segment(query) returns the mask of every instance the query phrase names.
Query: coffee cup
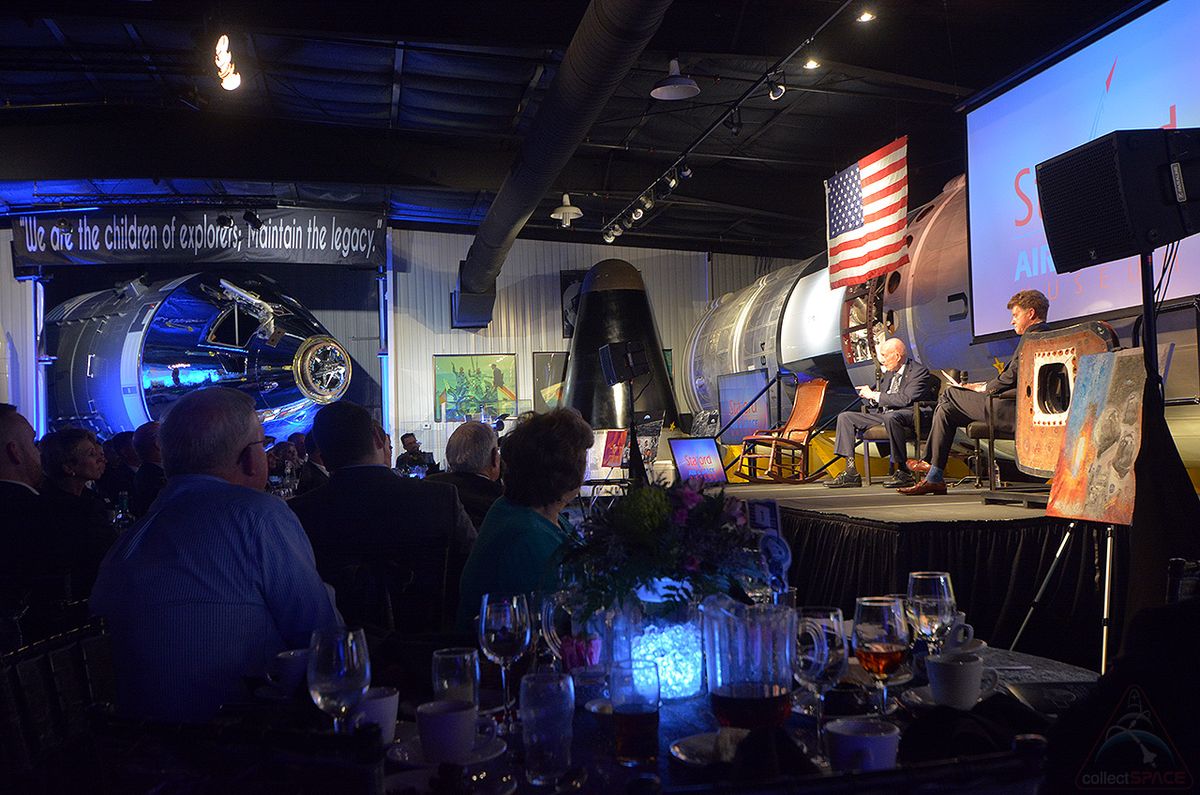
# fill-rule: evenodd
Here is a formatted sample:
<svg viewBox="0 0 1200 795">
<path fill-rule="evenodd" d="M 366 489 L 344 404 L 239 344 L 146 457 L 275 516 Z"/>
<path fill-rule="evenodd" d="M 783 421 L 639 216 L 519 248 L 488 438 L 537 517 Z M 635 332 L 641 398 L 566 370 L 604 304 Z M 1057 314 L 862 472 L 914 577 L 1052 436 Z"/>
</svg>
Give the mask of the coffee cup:
<svg viewBox="0 0 1200 795">
<path fill-rule="evenodd" d="M 351 711 L 351 725 L 357 726 L 364 723 L 373 723 L 379 726 L 381 741 L 384 746 L 388 746 L 394 741 L 399 700 L 397 689 L 392 687 L 369 687 L 360 703 Z"/>
<path fill-rule="evenodd" d="M 996 670 L 984 668 L 982 658 L 976 654 L 952 653 L 927 657 L 926 668 L 933 700 L 936 704 L 967 711 L 973 708 L 983 692 L 988 692 L 994 688 L 999 680 Z"/>
<path fill-rule="evenodd" d="M 953 623 L 945 633 L 942 643 L 943 652 L 949 652 L 964 649 L 974 640 L 974 627 L 966 622 L 965 612 L 959 611 L 956 615 Z"/>
<path fill-rule="evenodd" d="M 477 707 L 470 701 L 447 700 L 421 704 L 417 709 L 417 726 L 423 752 L 427 761 L 434 763 L 449 762 L 459 764 L 467 762 L 477 743 L 480 736 L 491 737 L 495 736 L 495 724 L 491 719 L 478 716 Z"/>
<path fill-rule="evenodd" d="M 267 678 L 276 689 L 290 696 L 295 693 L 306 680 L 308 663 L 309 649 L 303 648 L 281 651 L 268 663 Z"/>
<path fill-rule="evenodd" d="M 895 767 L 900 739 L 900 730 L 896 725 L 884 720 L 872 718 L 844 718 L 829 722 L 825 727 L 831 766 L 837 771 L 866 771 L 885 770 Z"/>
</svg>

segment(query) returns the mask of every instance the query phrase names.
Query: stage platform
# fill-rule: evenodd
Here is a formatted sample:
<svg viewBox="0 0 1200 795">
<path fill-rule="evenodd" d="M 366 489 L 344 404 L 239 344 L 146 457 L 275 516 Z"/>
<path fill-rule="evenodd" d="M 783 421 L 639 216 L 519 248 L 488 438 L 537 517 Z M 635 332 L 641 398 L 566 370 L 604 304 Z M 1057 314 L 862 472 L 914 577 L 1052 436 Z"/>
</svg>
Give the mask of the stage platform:
<svg viewBox="0 0 1200 795">
<path fill-rule="evenodd" d="M 821 485 L 730 484 L 726 494 L 744 499 L 770 499 L 779 503 L 783 534 L 794 551 L 790 578 L 802 603 L 839 605 L 848 618 L 853 615 L 855 597 L 905 592 L 909 570 L 943 570 L 951 572 L 959 608 L 965 611 L 979 638 L 1004 649 L 1010 645 L 1064 536 L 1068 522 L 1045 514 L 1043 509 L 981 503 L 982 490 L 963 485 L 944 496 L 907 497 L 877 485 L 835 490 Z M 1095 669 L 1099 667 L 1103 584 L 1099 565 L 1103 559 L 1104 535 L 1100 528 L 1090 527 L 1074 531 L 1039 609 L 1016 649 Z"/>
</svg>

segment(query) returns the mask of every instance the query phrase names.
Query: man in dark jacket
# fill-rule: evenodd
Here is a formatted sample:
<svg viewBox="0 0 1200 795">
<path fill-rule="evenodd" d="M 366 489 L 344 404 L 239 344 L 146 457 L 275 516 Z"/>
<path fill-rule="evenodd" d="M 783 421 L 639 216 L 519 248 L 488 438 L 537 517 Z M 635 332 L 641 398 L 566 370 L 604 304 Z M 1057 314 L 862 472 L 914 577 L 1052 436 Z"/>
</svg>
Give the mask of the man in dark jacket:
<svg viewBox="0 0 1200 795">
<path fill-rule="evenodd" d="M 867 411 L 846 411 L 838 415 L 834 451 L 847 460 L 846 470 L 826 486 L 833 488 L 861 487 L 862 479 L 855 469 L 854 451 L 858 438 L 865 429 L 883 424 L 888 434 L 891 460 L 894 466 L 894 475 L 883 485 L 894 488 L 917 482 L 906 466 L 908 435 L 914 426 L 913 405 L 916 401 L 932 400 L 936 394 L 936 378 L 922 365 L 908 357 L 905 343 L 897 338 L 889 338 L 880 344 L 877 352 L 882 371 L 875 387 L 858 387 L 859 394 L 867 404 Z"/>
<path fill-rule="evenodd" d="M 143 517 L 167 482 L 159 439 L 160 422 L 152 421 L 143 424 L 133 433 L 133 444 L 142 463 L 134 477 L 133 490 L 129 506 L 135 516 Z"/>
<path fill-rule="evenodd" d="M 313 435 L 331 477 L 328 483 L 289 501 L 311 541 L 319 573 L 336 589 L 338 606 L 348 624 L 361 625 L 409 633 L 438 631 L 450 616 L 453 582 L 448 589 L 446 571 L 452 554 L 468 551 L 477 533 L 451 485 L 401 477 L 391 470 L 387 436 L 364 408 L 345 400 L 322 407 L 314 419 Z"/>
<path fill-rule="evenodd" d="M 922 483 L 899 489 L 902 494 L 912 496 L 946 493 L 943 471 L 946 465 L 957 429 L 976 421 L 985 421 L 988 416 L 989 396 L 1009 394 L 1016 391 L 1019 358 L 1021 348 L 1019 343 L 1013 356 L 997 377 L 989 381 L 969 383 L 943 390 L 933 417 L 923 460 L 908 462 L 915 471 L 928 471 Z M 1050 300 L 1038 290 L 1025 290 L 1014 294 L 1006 306 L 1011 312 L 1011 324 L 1018 335 L 1043 329 L 1048 312 Z M 995 402 L 994 424 L 999 433 L 1012 433 L 1015 423 L 1015 401 L 1004 400 Z"/>
<path fill-rule="evenodd" d="M 453 484 L 457 489 L 459 497 L 474 525 L 478 529 L 491 506 L 504 490 L 500 482 L 500 456 L 497 434 L 491 426 L 475 421 L 462 422 L 451 435 L 446 445 L 446 461 L 450 471 L 426 476 L 429 481 Z"/>
</svg>

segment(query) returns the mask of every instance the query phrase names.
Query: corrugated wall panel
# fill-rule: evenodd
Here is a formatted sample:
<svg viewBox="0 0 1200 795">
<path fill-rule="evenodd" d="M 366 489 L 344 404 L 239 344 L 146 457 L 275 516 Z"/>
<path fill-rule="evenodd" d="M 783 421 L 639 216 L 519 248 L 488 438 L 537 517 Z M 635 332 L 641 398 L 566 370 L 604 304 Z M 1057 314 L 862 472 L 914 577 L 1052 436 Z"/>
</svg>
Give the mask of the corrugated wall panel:
<svg viewBox="0 0 1200 795">
<path fill-rule="evenodd" d="M 472 236 L 393 229 L 393 265 L 389 287 L 390 319 L 390 371 L 391 429 L 397 445 L 399 434 L 411 430 L 419 436 L 425 449 L 441 460 L 445 442 L 455 423 L 434 423 L 432 354 L 509 353 L 517 354 L 517 393 L 521 410 L 532 409 L 532 353 L 536 351 L 568 351 L 570 341 L 562 336 L 560 277 L 561 270 L 585 270 L 606 258 L 623 258 L 641 270 L 663 347 L 674 351 L 676 375 L 687 339 L 709 302 L 707 254 L 627 247 L 518 240 L 508 256 L 497 285 L 497 300 L 493 322 L 486 330 L 450 330 L 450 294 L 456 283 L 458 266 L 469 248 Z M 687 407 L 677 383 L 675 393 L 682 410 Z"/>
<path fill-rule="evenodd" d="M 37 369 L 36 324 L 34 309 L 34 283 L 30 281 L 16 281 L 12 274 L 12 230 L 0 230 L 0 401 L 12 403 L 36 426 Z"/>
</svg>

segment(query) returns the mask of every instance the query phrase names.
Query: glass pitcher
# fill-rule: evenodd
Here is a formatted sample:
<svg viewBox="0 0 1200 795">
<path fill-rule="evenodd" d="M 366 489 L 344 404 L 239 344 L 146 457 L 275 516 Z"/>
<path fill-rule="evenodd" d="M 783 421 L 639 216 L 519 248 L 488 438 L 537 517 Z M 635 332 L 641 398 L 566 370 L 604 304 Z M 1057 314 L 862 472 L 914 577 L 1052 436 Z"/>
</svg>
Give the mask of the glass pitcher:
<svg viewBox="0 0 1200 795">
<path fill-rule="evenodd" d="M 705 664 L 712 708 L 720 725 L 749 729 L 782 726 L 791 711 L 794 667 L 797 663 L 798 648 L 803 645 L 806 665 L 822 664 L 829 651 L 824 634 L 808 622 L 799 623 L 795 609 L 785 605 L 744 605 L 722 594 L 706 598 L 701 605 Z M 807 636 L 805 644 L 797 645 L 800 632 Z"/>
<path fill-rule="evenodd" d="M 587 616 L 574 604 L 572 591 L 563 590 L 544 595 L 541 603 L 540 622 L 542 638 L 560 664 L 562 671 L 568 673 L 577 668 L 605 664 L 610 661 L 611 653 L 606 650 L 606 641 L 611 629 L 608 624 L 611 619 L 603 612 Z"/>
</svg>

